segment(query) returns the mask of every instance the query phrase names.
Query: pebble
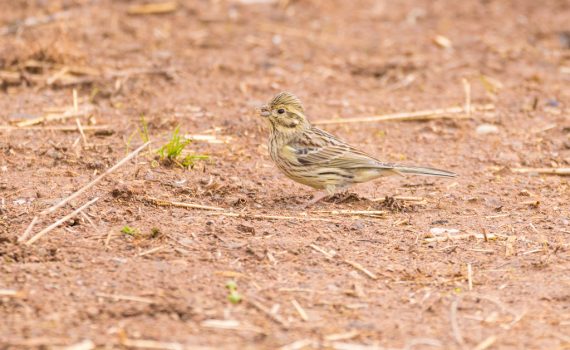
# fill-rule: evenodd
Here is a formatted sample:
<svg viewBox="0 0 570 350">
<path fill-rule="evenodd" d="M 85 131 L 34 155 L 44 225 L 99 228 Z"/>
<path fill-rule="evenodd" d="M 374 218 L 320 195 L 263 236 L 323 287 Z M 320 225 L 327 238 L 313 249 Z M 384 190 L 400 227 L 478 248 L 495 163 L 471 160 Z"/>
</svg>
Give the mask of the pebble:
<svg viewBox="0 0 570 350">
<path fill-rule="evenodd" d="M 497 126 L 490 124 L 482 124 L 476 127 L 476 133 L 480 135 L 491 134 L 496 134 L 499 132 L 499 128 Z"/>
</svg>

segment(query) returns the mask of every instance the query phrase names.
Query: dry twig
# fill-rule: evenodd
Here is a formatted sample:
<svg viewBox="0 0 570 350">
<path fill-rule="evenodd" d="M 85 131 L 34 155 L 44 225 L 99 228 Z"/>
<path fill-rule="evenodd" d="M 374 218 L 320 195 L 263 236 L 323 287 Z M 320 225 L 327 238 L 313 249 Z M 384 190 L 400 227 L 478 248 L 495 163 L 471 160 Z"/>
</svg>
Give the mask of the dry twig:
<svg viewBox="0 0 570 350">
<path fill-rule="evenodd" d="M 306 322 L 309 321 L 309 318 L 306 312 L 302 307 L 297 301 L 296 299 L 292 299 L 291 302 L 294 307 L 301 318 L 302 320 Z"/>
<path fill-rule="evenodd" d="M 450 319 L 453 336 L 456 342 L 461 346 L 464 342 L 463 338 L 460 331 L 457 319 L 458 299 L 456 299 L 451 303 L 450 312 Z"/>
<path fill-rule="evenodd" d="M 77 125 L 68 125 L 54 126 L 32 127 L 20 127 L 8 125 L 0 125 L 0 131 L 4 130 L 9 131 L 24 131 L 28 130 L 39 131 L 77 131 Z M 90 131 L 107 130 L 112 131 L 110 125 L 93 125 L 89 126 L 82 126 L 83 131 Z"/>
<path fill-rule="evenodd" d="M 102 298 L 113 299 L 117 301 L 130 301 L 144 303 L 150 304 L 155 303 L 155 301 L 151 299 L 142 297 L 126 295 L 111 294 L 105 293 L 97 293 L 96 296 Z"/>
<path fill-rule="evenodd" d="M 265 307 L 260 303 L 256 301 L 251 298 L 247 298 L 246 300 L 248 304 L 249 304 L 259 311 L 260 311 L 266 315 L 272 320 L 276 323 L 285 328 L 289 328 L 289 323 L 276 314 L 272 313 L 270 310 Z"/>
<path fill-rule="evenodd" d="M 127 162 L 133 158 L 148 145 L 152 142 L 150 140 L 132 152 L 120 161 L 86 185 L 81 188 L 75 192 L 71 195 L 65 198 L 56 204 L 40 213 L 40 215 L 45 215 L 53 212 L 59 208 L 80 195 L 87 190 L 99 182 L 105 177 Z"/>
<path fill-rule="evenodd" d="M 188 348 L 179 343 L 168 342 L 164 342 L 152 340 L 142 339 L 133 339 L 125 338 L 121 340 L 121 344 L 126 347 L 140 349 L 144 349 L 167 350 L 183 350 Z"/>
<path fill-rule="evenodd" d="M 177 2 L 173 1 L 168 1 L 166 2 L 157 2 L 153 3 L 132 5 L 128 10 L 127 13 L 131 15 L 139 15 L 160 14 L 164 14 L 172 12 L 176 10 L 178 6 Z"/>
<path fill-rule="evenodd" d="M 44 229 L 39 232 L 31 238 L 24 244 L 29 245 L 32 244 L 44 235 L 57 227 L 68 220 L 72 218 L 83 210 L 96 202 L 100 198 L 96 197 L 83 205 L 69 214 L 63 217 Z"/>
<path fill-rule="evenodd" d="M 159 199 L 152 197 L 145 197 L 144 199 L 156 205 L 161 206 L 169 206 L 187 208 L 196 209 L 200 209 L 216 211 L 221 211 L 225 210 L 224 208 L 209 206 L 199 204 L 180 202 L 175 202 L 167 200 Z"/>
<path fill-rule="evenodd" d="M 534 173 L 550 175 L 557 175 L 566 176 L 570 175 L 570 168 L 514 168 L 510 170 L 516 173 Z"/>
<path fill-rule="evenodd" d="M 444 118 L 449 119 L 465 119 L 470 117 L 468 116 L 460 115 L 466 112 L 465 107 L 450 107 L 450 108 L 427 110 L 412 112 L 397 113 L 366 117 L 352 118 L 341 118 L 321 120 L 314 121 L 313 124 L 317 125 L 349 123 L 364 122 L 391 121 L 410 121 L 425 120 L 440 119 Z M 496 107 L 490 103 L 486 105 L 472 105 L 470 111 L 487 111 L 492 110 Z"/>
</svg>

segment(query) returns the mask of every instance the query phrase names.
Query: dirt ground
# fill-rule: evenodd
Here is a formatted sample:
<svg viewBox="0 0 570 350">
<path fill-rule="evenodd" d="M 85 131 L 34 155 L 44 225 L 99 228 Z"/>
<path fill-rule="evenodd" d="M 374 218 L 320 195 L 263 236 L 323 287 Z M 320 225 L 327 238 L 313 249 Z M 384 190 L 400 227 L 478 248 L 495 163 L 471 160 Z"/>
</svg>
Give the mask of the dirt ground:
<svg viewBox="0 0 570 350">
<path fill-rule="evenodd" d="M 400 1 L 213 1 L 181 1 L 148 8 L 144 2 L 99 0 L 2 1 L 0 19 L 0 349 L 39 348 L 68 348 L 241 349 L 570 349 L 570 177 L 526 172 L 520 168 L 569 168 L 570 159 L 570 3 L 564 0 Z M 390 178 L 352 187 L 350 198 L 337 198 L 303 210 L 314 191 L 283 177 L 269 159 L 266 143 L 268 129 L 255 109 L 284 89 L 300 96 L 312 121 L 362 117 L 464 106 L 470 95 L 471 113 L 437 114 L 430 120 L 321 124 L 323 128 L 383 160 L 444 168 L 460 174 L 452 180 L 420 177 Z M 182 134 L 196 135 L 187 150 L 211 157 L 188 169 L 156 162 L 156 150 L 164 144 L 178 125 Z M 144 143 L 143 116 L 152 145 L 59 210 L 43 215 L 39 213 L 76 191 Z M 97 196 L 100 200 L 31 244 L 28 238 Z M 192 208 L 170 206 L 152 199 L 216 207 Z M 35 215 L 40 219 L 27 237 L 21 238 Z M 77 89 L 78 110 L 74 115 L 72 90 Z M 79 134 L 74 116 L 78 116 L 86 138 Z M 232 294 L 226 285 L 230 280 L 238 287 Z"/>
</svg>

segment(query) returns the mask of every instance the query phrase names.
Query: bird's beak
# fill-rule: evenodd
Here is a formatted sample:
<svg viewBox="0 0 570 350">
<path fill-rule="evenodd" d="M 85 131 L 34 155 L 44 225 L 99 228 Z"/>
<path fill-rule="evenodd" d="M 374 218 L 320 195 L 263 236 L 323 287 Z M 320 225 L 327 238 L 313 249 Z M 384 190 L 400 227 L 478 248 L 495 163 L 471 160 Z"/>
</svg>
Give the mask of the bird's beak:
<svg viewBox="0 0 570 350">
<path fill-rule="evenodd" d="M 266 106 L 262 106 L 260 109 L 260 115 L 263 117 L 269 117 L 271 113 L 270 112 L 268 107 Z"/>
</svg>

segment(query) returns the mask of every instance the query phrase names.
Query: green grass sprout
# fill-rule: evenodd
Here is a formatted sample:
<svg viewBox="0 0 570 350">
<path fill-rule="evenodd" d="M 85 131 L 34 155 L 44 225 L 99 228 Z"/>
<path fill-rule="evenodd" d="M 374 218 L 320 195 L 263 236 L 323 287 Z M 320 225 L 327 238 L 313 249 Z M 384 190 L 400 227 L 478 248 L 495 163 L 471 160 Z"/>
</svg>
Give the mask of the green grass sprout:
<svg viewBox="0 0 570 350">
<path fill-rule="evenodd" d="M 192 140 L 186 139 L 179 135 L 180 128 L 176 127 L 168 142 L 160 148 L 157 152 L 160 157 L 161 162 L 168 164 L 174 163 L 184 168 L 192 168 L 196 161 L 201 160 L 209 159 L 209 156 L 205 155 L 200 155 L 190 154 L 184 155 L 182 154 L 187 145 L 191 143 Z"/>
<path fill-rule="evenodd" d="M 232 304 L 237 304 L 241 302 L 242 298 L 242 297 L 237 290 L 237 284 L 235 281 L 231 280 L 226 283 L 226 288 L 229 290 L 228 299 Z"/>
</svg>

